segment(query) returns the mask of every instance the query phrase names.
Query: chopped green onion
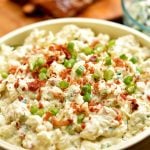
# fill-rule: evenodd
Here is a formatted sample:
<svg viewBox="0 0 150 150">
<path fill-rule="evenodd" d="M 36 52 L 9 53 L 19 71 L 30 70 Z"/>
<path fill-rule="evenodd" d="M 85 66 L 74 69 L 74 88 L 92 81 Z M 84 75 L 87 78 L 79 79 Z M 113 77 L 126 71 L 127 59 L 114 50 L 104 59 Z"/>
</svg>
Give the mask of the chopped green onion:
<svg viewBox="0 0 150 150">
<path fill-rule="evenodd" d="M 84 66 L 79 66 L 76 70 L 76 74 L 80 76 L 83 75 L 85 67 L 84 69 Z"/>
<path fill-rule="evenodd" d="M 42 66 L 45 62 L 44 58 L 40 57 L 39 57 L 35 60 L 30 62 L 29 66 L 31 71 L 32 71 Z"/>
<path fill-rule="evenodd" d="M 91 85 L 89 84 L 87 84 L 82 87 L 82 92 L 85 93 L 91 93 Z"/>
<path fill-rule="evenodd" d="M 92 76 L 92 78 L 96 81 L 98 81 L 100 78 L 100 74 L 99 74 L 95 72 Z"/>
<path fill-rule="evenodd" d="M 130 85 L 133 79 L 133 77 L 132 76 L 129 76 L 125 77 L 123 81 L 126 85 Z"/>
<path fill-rule="evenodd" d="M 104 79 L 107 81 L 112 79 L 114 75 L 114 72 L 111 70 L 105 70 L 104 73 Z"/>
<path fill-rule="evenodd" d="M 47 73 L 47 68 L 44 68 L 44 67 L 40 69 L 40 72 L 45 73 Z"/>
<path fill-rule="evenodd" d="M 74 50 L 74 43 L 73 42 L 69 42 L 67 46 L 67 48 L 71 54 Z"/>
<path fill-rule="evenodd" d="M 110 57 L 106 57 L 105 60 L 105 65 L 111 65 L 111 58 Z"/>
<path fill-rule="evenodd" d="M 87 55 L 89 55 L 93 53 L 93 49 L 89 47 L 86 47 L 81 50 Z"/>
<path fill-rule="evenodd" d="M 36 64 L 37 68 L 38 67 L 42 66 L 45 62 L 44 58 L 40 57 L 38 59 L 37 57 Z"/>
<path fill-rule="evenodd" d="M 114 40 L 110 40 L 108 44 L 108 48 L 110 48 L 114 46 L 116 41 Z"/>
<path fill-rule="evenodd" d="M 76 61 L 76 60 L 72 58 L 68 60 L 66 59 L 65 58 L 64 65 L 67 69 L 68 68 L 72 68 L 74 65 Z"/>
<path fill-rule="evenodd" d="M 39 109 L 36 113 L 37 116 L 38 114 L 41 118 L 43 116 L 45 112 L 44 109 Z"/>
<path fill-rule="evenodd" d="M 142 73 L 142 69 L 138 67 L 137 66 L 136 71 L 139 71 L 137 72 Z"/>
<path fill-rule="evenodd" d="M 47 74 L 43 72 L 39 73 L 39 79 L 42 80 L 46 80 L 47 78 Z"/>
<path fill-rule="evenodd" d="M 58 115 L 56 114 L 60 111 L 59 110 L 58 108 L 53 108 L 49 111 L 54 115 Z"/>
<path fill-rule="evenodd" d="M 29 67 L 31 71 L 35 70 L 36 66 L 36 65 L 35 61 L 33 61 L 29 63 Z"/>
<path fill-rule="evenodd" d="M 125 54 L 121 54 L 123 55 L 120 55 L 120 58 L 123 60 L 127 60 L 128 58 Z"/>
<path fill-rule="evenodd" d="M 99 44 L 95 46 L 97 47 L 94 48 L 94 53 L 99 54 L 103 51 L 104 51 L 105 47 L 104 45 Z"/>
<path fill-rule="evenodd" d="M 31 114 L 36 114 L 36 112 L 40 109 L 37 107 L 38 106 L 32 105 L 30 109 Z"/>
<path fill-rule="evenodd" d="M 62 89 L 64 89 L 68 88 L 69 84 L 67 81 L 60 81 L 59 83 L 59 87 Z"/>
<path fill-rule="evenodd" d="M 3 79 L 4 77 L 4 79 L 8 77 L 8 73 L 6 72 L 2 72 L 1 75 Z"/>
<path fill-rule="evenodd" d="M 85 115 L 83 114 L 81 114 L 77 116 L 77 123 L 80 124 L 83 122 Z"/>
<path fill-rule="evenodd" d="M 126 89 L 129 94 L 131 94 L 135 93 L 136 89 L 136 85 L 134 84 L 132 84 L 128 86 L 127 85 Z"/>
<path fill-rule="evenodd" d="M 89 102 L 91 98 L 91 93 L 85 93 L 83 97 L 83 99 L 85 102 Z"/>
<path fill-rule="evenodd" d="M 72 126 L 70 125 L 66 127 L 66 130 L 70 135 L 74 135 L 75 133 L 75 132 Z"/>
<path fill-rule="evenodd" d="M 129 60 L 134 64 L 138 62 L 138 59 L 135 57 L 133 57 Z"/>
<path fill-rule="evenodd" d="M 71 53 L 71 55 L 72 59 L 76 59 L 77 57 L 77 51 L 76 53 L 75 51 Z"/>
</svg>

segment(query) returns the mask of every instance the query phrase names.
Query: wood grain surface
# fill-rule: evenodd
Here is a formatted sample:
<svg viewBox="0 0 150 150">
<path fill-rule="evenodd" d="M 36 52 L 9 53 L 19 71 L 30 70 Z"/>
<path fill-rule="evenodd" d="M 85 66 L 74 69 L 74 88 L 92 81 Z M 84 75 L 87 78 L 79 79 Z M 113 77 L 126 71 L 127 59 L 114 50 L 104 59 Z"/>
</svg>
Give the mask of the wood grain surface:
<svg viewBox="0 0 150 150">
<path fill-rule="evenodd" d="M 8 0 L 0 0 L 0 36 L 1 36 L 13 30 L 26 25 L 29 24 L 43 20 L 45 20 L 51 18 L 50 16 L 48 17 L 44 17 L 40 18 L 36 17 L 28 17 L 23 14 L 20 7 L 17 5 L 13 3 Z M 120 3 L 120 0 L 98 0 L 97 2 L 88 7 L 78 15 L 78 17 L 82 17 L 97 18 L 112 20 L 121 16 L 122 15 Z M 135 145 L 127 150 L 149 150 L 150 148 L 150 137 Z"/>
</svg>

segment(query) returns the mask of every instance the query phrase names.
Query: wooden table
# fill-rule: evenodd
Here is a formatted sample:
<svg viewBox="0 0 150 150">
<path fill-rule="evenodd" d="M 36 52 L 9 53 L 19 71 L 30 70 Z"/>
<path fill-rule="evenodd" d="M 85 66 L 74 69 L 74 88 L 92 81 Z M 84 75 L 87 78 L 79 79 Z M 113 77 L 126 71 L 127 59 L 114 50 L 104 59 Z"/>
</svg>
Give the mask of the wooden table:
<svg viewBox="0 0 150 150">
<path fill-rule="evenodd" d="M 22 13 L 21 8 L 17 5 L 13 3 L 8 0 L 0 0 L 0 36 L 1 36 L 13 30 L 23 26 L 29 24 L 43 20 L 47 19 L 47 17 L 39 18 L 27 17 Z M 78 15 L 80 17 L 84 17 L 97 18 L 113 20 L 115 18 L 116 18 L 120 17 L 122 13 L 121 11 L 120 0 L 100 0 L 88 8 Z M 150 137 L 148 138 L 136 145 L 128 149 L 131 150 L 149 150 L 150 148 Z M 93 13 L 90 13 L 91 12 Z"/>
</svg>

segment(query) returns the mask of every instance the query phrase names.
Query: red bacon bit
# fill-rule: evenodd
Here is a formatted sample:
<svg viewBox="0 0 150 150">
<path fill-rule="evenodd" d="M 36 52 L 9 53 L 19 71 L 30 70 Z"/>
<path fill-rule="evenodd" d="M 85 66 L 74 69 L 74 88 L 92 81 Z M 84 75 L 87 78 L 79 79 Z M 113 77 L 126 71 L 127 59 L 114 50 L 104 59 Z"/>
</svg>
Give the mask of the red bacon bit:
<svg viewBox="0 0 150 150">
<path fill-rule="evenodd" d="M 138 110 L 139 105 L 136 103 L 136 99 L 132 99 L 131 102 L 131 110 L 134 111 Z"/>
<path fill-rule="evenodd" d="M 116 120 L 119 122 L 123 121 L 122 120 L 122 119 L 121 115 L 117 115 L 115 119 Z"/>
<path fill-rule="evenodd" d="M 11 74 L 15 74 L 18 67 L 16 66 L 12 66 L 10 67 L 8 72 Z"/>
<path fill-rule="evenodd" d="M 39 103 L 39 109 L 45 108 L 44 107 L 43 105 L 40 101 Z"/>
<path fill-rule="evenodd" d="M 61 102 L 65 101 L 64 100 L 64 95 L 62 93 L 56 92 L 54 93 L 52 93 L 54 98 L 59 100 Z"/>
<path fill-rule="evenodd" d="M 22 91 L 26 91 L 26 88 L 24 87 L 23 86 Z"/>
<path fill-rule="evenodd" d="M 78 104 L 74 102 L 73 103 L 72 101 L 71 106 L 74 110 L 74 111 L 75 114 L 79 114 L 84 113 L 87 117 L 89 113 L 87 109 L 86 111 L 85 107 L 84 109 L 83 106 Z"/>
<path fill-rule="evenodd" d="M 48 121 L 49 119 L 52 115 L 50 112 L 46 112 L 44 117 L 43 120 Z"/>
<path fill-rule="evenodd" d="M 53 62 L 58 60 L 58 57 L 54 56 L 49 56 L 51 57 L 48 57 L 48 58 L 46 63 L 49 67 Z"/>
<path fill-rule="evenodd" d="M 53 51 L 57 50 L 57 46 L 55 44 L 51 44 L 53 45 L 50 45 L 49 50 Z"/>
<path fill-rule="evenodd" d="M 87 78 L 83 77 L 82 84 L 84 85 L 85 84 L 89 84 L 89 82 Z"/>
<path fill-rule="evenodd" d="M 35 71 L 31 73 L 33 78 L 36 79 L 38 79 L 38 73 L 39 75 L 38 71 Z"/>
<path fill-rule="evenodd" d="M 95 40 L 91 43 L 90 47 L 93 48 L 98 44 L 99 44 L 99 40 Z"/>
<path fill-rule="evenodd" d="M 93 87 L 94 89 L 93 93 L 96 94 L 100 93 L 99 92 L 99 83 L 94 83 Z"/>
<path fill-rule="evenodd" d="M 32 82 L 28 82 L 27 85 L 28 83 L 28 89 L 33 92 L 34 92 L 41 87 L 45 85 L 45 81 L 36 80 Z"/>
<path fill-rule="evenodd" d="M 69 76 L 66 78 L 68 83 L 69 82 L 71 81 L 71 77 Z"/>
<path fill-rule="evenodd" d="M 57 120 L 57 118 L 56 117 L 52 117 L 51 122 L 52 123 L 54 127 L 59 127 L 71 125 L 73 122 L 73 120 L 72 119 L 62 120 Z"/>
<path fill-rule="evenodd" d="M 93 62 L 97 62 L 97 56 L 94 55 L 90 57 L 89 61 Z"/>
<path fill-rule="evenodd" d="M 68 51 L 66 46 L 64 45 L 58 45 L 54 44 L 50 46 L 49 49 L 53 51 L 55 50 L 60 51 L 61 51 L 65 54 L 67 59 L 70 59 L 71 57 L 71 55 L 69 51 Z"/>
<path fill-rule="evenodd" d="M 112 61 L 114 61 L 116 66 L 119 67 L 124 67 L 125 65 L 123 61 L 123 60 L 120 59 L 120 58 L 116 58 Z"/>
<path fill-rule="evenodd" d="M 39 101 L 40 99 L 41 101 L 41 97 L 42 93 L 40 89 L 39 88 L 36 99 Z"/>
<path fill-rule="evenodd" d="M 93 67 L 90 67 L 89 70 L 90 74 L 94 74 L 94 70 L 95 71 Z"/>
<path fill-rule="evenodd" d="M 127 99 L 128 94 L 124 93 L 123 93 L 119 95 L 121 96 L 120 97 L 125 100 Z"/>
<path fill-rule="evenodd" d="M 89 106 L 90 113 L 91 112 L 98 112 L 99 110 L 99 109 L 93 106 Z"/>
<path fill-rule="evenodd" d="M 116 82 L 114 83 L 119 85 L 121 82 L 117 79 L 113 81 Z"/>
<path fill-rule="evenodd" d="M 100 103 L 98 102 L 93 101 L 95 100 L 91 100 L 89 103 L 89 110 L 92 112 L 98 112 L 101 108 L 102 107 Z"/>
<path fill-rule="evenodd" d="M 23 100 L 23 96 L 19 95 L 21 96 L 18 96 L 19 101 L 22 101 Z"/>
<path fill-rule="evenodd" d="M 92 100 L 87 104 L 90 106 L 95 106 L 96 104 L 94 100 Z"/>
<path fill-rule="evenodd" d="M 68 75 L 71 73 L 71 69 L 64 69 L 64 70 L 60 72 L 59 76 L 63 79 L 65 79 L 67 76 Z"/>
<path fill-rule="evenodd" d="M 20 67 L 17 72 L 19 73 L 23 73 L 23 71 Z"/>
<path fill-rule="evenodd" d="M 15 86 L 13 87 L 17 89 L 19 86 L 19 80 L 17 80 L 14 85 Z"/>
<path fill-rule="evenodd" d="M 147 98 L 150 102 L 150 95 L 147 95 Z"/>
<path fill-rule="evenodd" d="M 62 50 L 66 56 L 67 59 L 70 59 L 71 58 L 71 54 L 70 53 L 65 46 L 64 48 L 63 46 Z"/>
<path fill-rule="evenodd" d="M 82 123 L 81 126 L 82 129 L 85 129 L 86 125 L 85 123 Z"/>
<path fill-rule="evenodd" d="M 19 122 L 16 122 L 16 127 L 19 131 L 19 129 L 21 126 Z"/>
<path fill-rule="evenodd" d="M 114 119 L 117 120 L 120 124 L 122 121 L 122 117 L 121 113 L 118 109 L 114 109 L 117 114 L 116 118 Z"/>
<path fill-rule="evenodd" d="M 87 71 L 89 67 L 89 64 L 87 63 L 85 63 L 84 66 L 86 69 Z"/>
</svg>

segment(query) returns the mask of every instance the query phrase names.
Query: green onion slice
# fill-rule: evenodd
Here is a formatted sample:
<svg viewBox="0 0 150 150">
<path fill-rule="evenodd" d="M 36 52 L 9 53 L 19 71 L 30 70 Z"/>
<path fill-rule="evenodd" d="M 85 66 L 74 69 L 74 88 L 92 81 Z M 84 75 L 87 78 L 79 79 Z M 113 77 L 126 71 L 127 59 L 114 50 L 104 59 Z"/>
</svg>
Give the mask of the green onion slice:
<svg viewBox="0 0 150 150">
<path fill-rule="evenodd" d="M 85 115 L 83 114 L 81 114 L 77 116 L 77 123 L 80 124 L 82 123 L 85 117 Z"/>
<path fill-rule="evenodd" d="M 91 93 L 85 93 L 83 97 L 83 99 L 85 102 L 89 102 L 91 99 Z"/>
<path fill-rule="evenodd" d="M 89 47 L 86 47 L 81 50 L 87 55 L 89 55 L 93 53 L 93 49 Z"/>
<path fill-rule="evenodd" d="M 59 87 L 62 89 L 64 89 L 68 88 L 69 84 L 67 81 L 60 81 L 59 83 Z"/>
<path fill-rule="evenodd" d="M 104 73 L 104 79 L 107 81 L 112 79 L 114 75 L 114 72 L 111 70 L 105 70 Z"/>
<path fill-rule="evenodd" d="M 126 85 L 130 85 L 132 83 L 133 77 L 132 76 L 129 76 L 125 77 L 123 81 Z"/>
<path fill-rule="evenodd" d="M 138 61 L 139 60 L 135 57 L 133 57 L 129 60 L 134 64 L 136 64 Z"/>
<path fill-rule="evenodd" d="M 76 70 L 76 74 L 80 76 L 82 76 L 84 72 L 84 68 L 85 70 L 84 66 L 82 66 L 80 65 Z"/>
<path fill-rule="evenodd" d="M 128 58 L 125 54 L 121 54 L 123 55 L 120 55 L 120 58 L 123 60 L 127 60 Z"/>
</svg>

